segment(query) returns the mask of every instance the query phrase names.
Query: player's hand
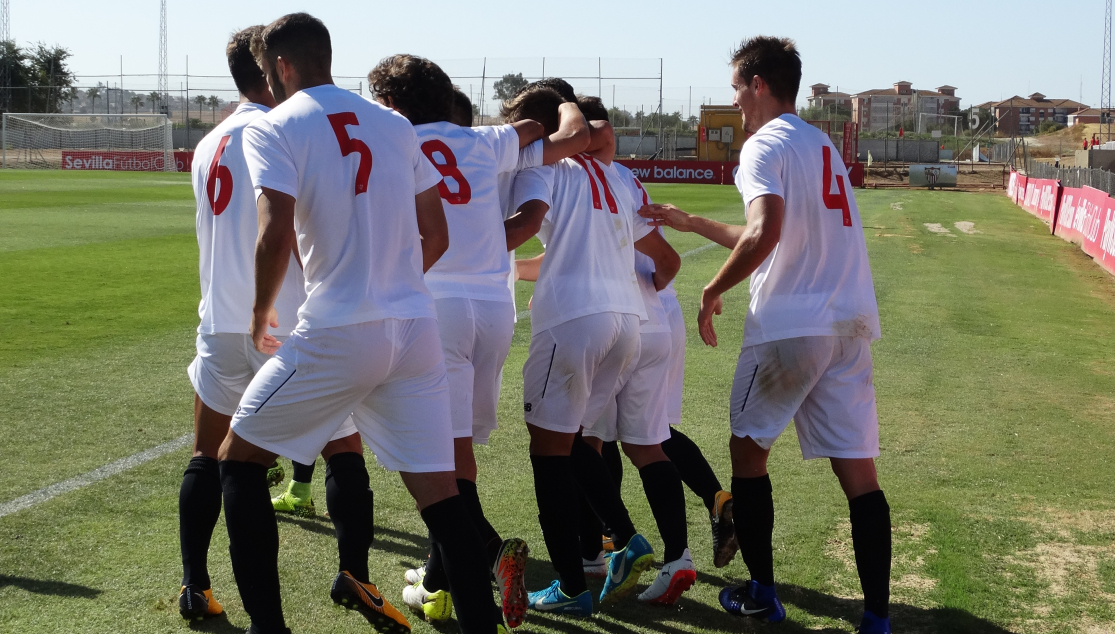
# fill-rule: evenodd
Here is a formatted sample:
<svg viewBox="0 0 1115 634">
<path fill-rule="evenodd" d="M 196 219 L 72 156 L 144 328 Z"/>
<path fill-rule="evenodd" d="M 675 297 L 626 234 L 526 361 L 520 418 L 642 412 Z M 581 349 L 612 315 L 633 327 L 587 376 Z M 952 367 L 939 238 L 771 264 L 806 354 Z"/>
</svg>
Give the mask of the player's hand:
<svg viewBox="0 0 1115 634">
<path fill-rule="evenodd" d="M 278 327 L 277 311 L 273 306 L 265 311 L 254 311 L 249 331 L 254 346 L 259 352 L 272 355 L 278 350 L 281 344 L 278 339 L 269 333 L 267 329 Z"/>
<path fill-rule="evenodd" d="M 698 327 L 701 338 L 708 346 L 717 347 L 717 338 L 713 323 L 713 316 L 722 314 L 723 303 L 721 296 L 717 294 L 712 294 L 707 288 L 702 294 L 698 316 Z"/>
<path fill-rule="evenodd" d="M 671 204 L 655 204 L 643 205 L 638 211 L 639 215 L 650 220 L 650 224 L 654 226 L 667 226 L 678 231 L 687 232 L 691 231 L 689 214 Z"/>
</svg>

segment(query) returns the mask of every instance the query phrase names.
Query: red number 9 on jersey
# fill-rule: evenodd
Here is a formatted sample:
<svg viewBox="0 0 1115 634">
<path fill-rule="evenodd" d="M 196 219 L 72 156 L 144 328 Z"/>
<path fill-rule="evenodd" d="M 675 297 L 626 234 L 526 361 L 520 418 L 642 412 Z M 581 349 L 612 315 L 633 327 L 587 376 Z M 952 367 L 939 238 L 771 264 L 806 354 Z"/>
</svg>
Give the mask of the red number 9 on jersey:
<svg viewBox="0 0 1115 634">
<path fill-rule="evenodd" d="M 355 183 L 355 196 L 367 191 L 373 160 L 370 150 L 364 142 L 358 139 L 350 138 L 345 127 L 349 125 L 355 126 L 360 124 L 354 112 L 344 112 L 326 115 L 339 143 L 342 156 L 347 156 L 354 152 L 358 153 L 360 158 Z"/>
<path fill-rule="evenodd" d="M 442 176 L 443 180 L 438 185 L 439 193 L 443 200 L 454 205 L 467 204 L 471 199 L 471 187 L 458 167 L 457 159 L 448 146 L 440 140 L 433 139 L 423 143 L 420 148 Z M 457 184 L 459 190 L 455 193 L 451 192 L 445 182 L 444 178 L 452 178 Z M 440 164 L 434 157 L 435 152 L 441 154 L 445 162 Z"/>
<path fill-rule="evenodd" d="M 233 191 L 233 180 L 229 168 L 219 163 L 227 144 L 231 138 L 231 135 L 225 135 L 220 141 L 217 149 L 209 167 L 206 183 L 207 197 L 214 215 L 219 215 L 228 207 Z M 217 190 L 218 181 L 220 185 L 219 194 Z"/>
</svg>

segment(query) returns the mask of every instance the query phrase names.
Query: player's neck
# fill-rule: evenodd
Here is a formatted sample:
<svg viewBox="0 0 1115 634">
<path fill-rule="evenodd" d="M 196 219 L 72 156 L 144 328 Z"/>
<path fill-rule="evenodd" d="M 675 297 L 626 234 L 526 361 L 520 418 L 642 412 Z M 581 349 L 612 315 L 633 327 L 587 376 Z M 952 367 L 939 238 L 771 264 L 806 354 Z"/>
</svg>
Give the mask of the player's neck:
<svg viewBox="0 0 1115 634">
<path fill-rule="evenodd" d="M 291 95 L 295 92 L 324 85 L 333 85 L 334 83 L 331 75 L 325 74 L 323 75 L 313 75 L 305 77 L 306 78 L 299 77 L 298 85 L 291 91 Z"/>
<path fill-rule="evenodd" d="M 760 105 L 759 110 L 759 115 L 753 129 L 757 131 L 768 123 L 780 117 L 785 114 L 797 114 L 793 103 L 788 104 L 776 101 L 772 101 Z"/>
</svg>

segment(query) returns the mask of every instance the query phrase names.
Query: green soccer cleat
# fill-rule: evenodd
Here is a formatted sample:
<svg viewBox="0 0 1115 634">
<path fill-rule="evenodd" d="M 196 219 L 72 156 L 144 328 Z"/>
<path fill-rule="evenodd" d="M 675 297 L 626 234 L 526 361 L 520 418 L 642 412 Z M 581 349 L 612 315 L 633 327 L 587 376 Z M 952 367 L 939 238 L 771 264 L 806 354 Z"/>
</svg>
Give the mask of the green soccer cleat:
<svg viewBox="0 0 1115 634">
<path fill-rule="evenodd" d="M 313 501 L 310 495 L 310 483 L 300 483 L 292 481 L 285 492 L 271 499 L 275 512 L 288 513 L 301 517 L 310 518 L 315 517 L 316 513 Z"/>
<path fill-rule="evenodd" d="M 268 468 L 267 475 L 268 488 L 280 485 L 285 478 L 285 474 L 281 465 L 276 461 Z"/>
</svg>

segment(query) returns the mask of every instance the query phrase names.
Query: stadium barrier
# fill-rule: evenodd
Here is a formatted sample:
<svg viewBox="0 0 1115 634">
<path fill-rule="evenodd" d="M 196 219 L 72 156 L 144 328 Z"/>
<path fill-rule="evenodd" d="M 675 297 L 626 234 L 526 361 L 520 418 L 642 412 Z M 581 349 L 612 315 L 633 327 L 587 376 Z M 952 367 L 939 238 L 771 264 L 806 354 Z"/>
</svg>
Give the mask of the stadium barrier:
<svg viewBox="0 0 1115 634">
<path fill-rule="evenodd" d="M 1050 225 L 1051 233 L 1067 241 L 1080 245 L 1082 251 L 1108 272 L 1115 276 L 1115 200 L 1104 191 L 1087 186 L 1079 187 L 1063 187 L 1059 180 L 1032 178 L 1012 170 L 1008 182 L 1007 195 L 1018 205 Z"/>
</svg>

